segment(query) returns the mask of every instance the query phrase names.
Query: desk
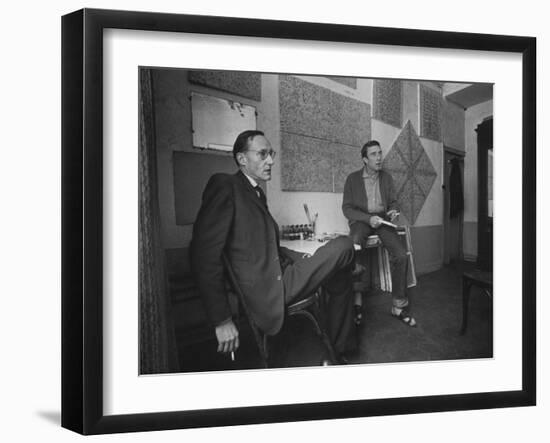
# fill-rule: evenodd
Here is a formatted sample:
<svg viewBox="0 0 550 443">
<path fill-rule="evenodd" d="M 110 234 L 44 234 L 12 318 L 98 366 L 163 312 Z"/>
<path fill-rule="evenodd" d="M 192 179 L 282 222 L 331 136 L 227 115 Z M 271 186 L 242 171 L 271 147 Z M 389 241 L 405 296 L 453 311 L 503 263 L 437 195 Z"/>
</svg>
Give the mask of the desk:
<svg viewBox="0 0 550 443">
<path fill-rule="evenodd" d="M 380 287 L 383 291 L 391 292 L 391 274 L 389 257 L 387 252 L 383 247 L 378 235 L 371 235 L 368 240 L 365 250 L 375 248 L 377 249 L 378 271 L 379 275 Z M 329 241 L 309 240 L 281 240 L 280 245 L 292 250 L 302 253 L 307 253 L 313 255 L 317 249 L 326 244 Z M 362 249 L 360 245 L 354 245 L 355 250 L 360 250 Z"/>
<path fill-rule="evenodd" d="M 330 240 L 331 235 L 326 234 L 327 240 L 280 240 L 280 245 L 287 248 L 298 252 L 307 253 L 312 255 L 322 246 L 328 243 Z M 333 234 L 334 238 L 340 235 L 347 236 L 349 233 L 339 232 Z M 361 246 L 354 243 L 354 250 L 361 250 Z"/>
<path fill-rule="evenodd" d="M 285 247 L 292 250 L 303 253 L 307 253 L 313 255 L 316 251 L 319 248 L 327 243 L 327 241 L 309 240 L 280 240 L 280 246 Z"/>
<path fill-rule="evenodd" d="M 378 270 L 380 287 L 384 292 L 392 292 L 391 273 L 391 269 L 388 251 L 384 248 L 378 235 L 371 235 L 368 239 L 365 249 L 377 248 Z M 314 254 L 316 250 L 329 241 L 307 240 L 281 240 L 280 245 L 292 250 L 303 253 Z M 407 287 L 409 288 L 416 285 L 416 278 L 414 266 L 413 254 L 409 228 L 408 227 L 403 231 L 398 231 L 399 236 L 403 236 L 406 244 L 407 254 L 409 258 L 409 263 L 407 275 Z M 361 250 L 360 245 L 354 245 L 356 250 Z"/>
</svg>

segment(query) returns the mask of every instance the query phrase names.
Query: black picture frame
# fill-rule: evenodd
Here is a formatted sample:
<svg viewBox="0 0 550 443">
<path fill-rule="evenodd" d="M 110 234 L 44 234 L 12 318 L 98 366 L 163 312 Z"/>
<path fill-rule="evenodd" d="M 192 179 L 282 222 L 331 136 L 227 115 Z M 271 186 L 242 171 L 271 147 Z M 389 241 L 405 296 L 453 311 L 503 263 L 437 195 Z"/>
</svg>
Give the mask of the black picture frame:
<svg viewBox="0 0 550 443">
<path fill-rule="evenodd" d="M 62 410 L 62 426 L 83 434 L 94 434 L 293 421 L 524 406 L 535 405 L 536 401 L 536 104 L 536 39 L 531 37 L 492 35 L 295 22 L 141 12 L 83 9 L 62 17 Z M 103 339 L 102 335 L 103 229 L 103 144 L 103 31 L 108 28 L 253 37 L 278 38 L 432 48 L 446 48 L 519 53 L 522 57 L 522 167 L 523 222 L 522 337 L 522 389 L 511 391 L 282 405 L 119 415 L 105 415 L 103 409 Z"/>
</svg>

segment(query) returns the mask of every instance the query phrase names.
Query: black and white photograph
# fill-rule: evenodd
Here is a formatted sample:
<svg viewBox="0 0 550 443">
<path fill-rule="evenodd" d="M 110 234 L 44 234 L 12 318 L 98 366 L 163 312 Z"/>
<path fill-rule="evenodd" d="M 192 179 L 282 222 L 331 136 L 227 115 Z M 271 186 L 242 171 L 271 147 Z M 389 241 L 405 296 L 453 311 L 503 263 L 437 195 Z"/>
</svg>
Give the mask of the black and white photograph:
<svg viewBox="0 0 550 443">
<path fill-rule="evenodd" d="M 82 9 L 62 17 L 62 247 L 62 427 L 84 434 L 96 434 L 387 416 L 528 406 L 536 405 L 536 204 L 535 119 L 536 39 L 528 37 L 407 29 L 150 12 Z"/>
<path fill-rule="evenodd" d="M 378 78 L 139 66 L 139 224 L 139 374 L 250 370 L 345 365 L 360 365 L 493 358 L 493 88 L 494 84 L 435 79 Z"/>
</svg>

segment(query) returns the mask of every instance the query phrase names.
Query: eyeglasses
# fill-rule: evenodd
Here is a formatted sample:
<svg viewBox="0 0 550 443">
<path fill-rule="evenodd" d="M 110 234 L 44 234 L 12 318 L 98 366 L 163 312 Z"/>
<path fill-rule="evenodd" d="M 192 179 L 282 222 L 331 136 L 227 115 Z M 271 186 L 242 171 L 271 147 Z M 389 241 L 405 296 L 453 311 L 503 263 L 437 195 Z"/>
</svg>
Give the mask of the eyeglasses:
<svg viewBox="0 0 550 443">
<path fill-rule="evenodd" d="M 273 160 L 276 156 L 277 152 L 271 149 L 272 150 L 255 150 L 249 149 L 246 151 L 256 152 L 262 161 L 267 159 L 268 155 L 269 157 L 270 155 Z"/>
</svg>

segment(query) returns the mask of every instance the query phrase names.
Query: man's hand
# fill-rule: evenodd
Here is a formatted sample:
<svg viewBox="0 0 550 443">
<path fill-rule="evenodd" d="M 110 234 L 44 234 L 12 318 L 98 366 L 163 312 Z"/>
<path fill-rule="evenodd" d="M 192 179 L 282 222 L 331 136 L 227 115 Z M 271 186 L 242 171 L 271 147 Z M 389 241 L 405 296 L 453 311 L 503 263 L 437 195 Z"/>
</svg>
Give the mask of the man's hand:
<svg viewBox="0 0 550 443">
<path fill-rule="evenodd" d="M 395 218 L 399 215 L 399 212 L 395 209 L 393 209 L 389 211 L 388 210 L 387 215 L 388 217 L 391 222 L 393 222 Z"/>
<path fill-rule="evenodd" d="M 239 346 L 239 334 L 237 328 L 231 319 L 216 327 L 215 331 L 218 342 L 218 346 L 217 351 L 221 353 L 228 353 L 233 352 L 237 350 Z"/>
<path fill-rule="evenodd" d="M 383 219 L 381 217 L 377 216 L 372 216 L 369 221 L 370 226 L 373 228 L 377 228 L 380 226 Z"/>
</svg>

